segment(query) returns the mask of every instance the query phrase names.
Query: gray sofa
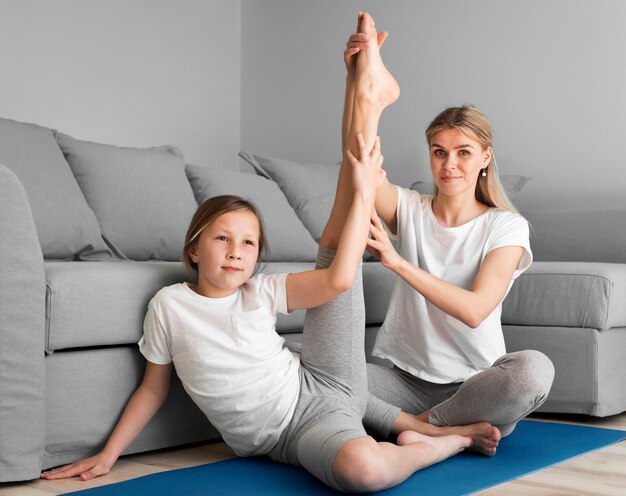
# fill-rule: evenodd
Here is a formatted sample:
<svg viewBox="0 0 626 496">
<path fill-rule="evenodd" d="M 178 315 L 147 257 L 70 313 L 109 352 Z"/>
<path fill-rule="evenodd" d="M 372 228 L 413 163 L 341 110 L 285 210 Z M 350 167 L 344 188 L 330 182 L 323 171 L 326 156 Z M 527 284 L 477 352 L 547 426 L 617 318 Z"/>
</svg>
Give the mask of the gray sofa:
<svg viewBox="0 0 626 496">
<path fill-rule="evenodd" d="M 41 470 L 92 454 L 102 446 L 142 376 L 144 364 L 137 347 L 147 302 L 163 286 L 192 278 L 179 263 L 184 232 L 198 202 L 216 194 L 233 193 L 253 199 L 262 211 L 270 244 L 269 258 L 260 269 L 268 272 L 305 270 L 312 267 L 317 242 L 333 198 L 337 167 L 290 163 L 248 155 L 246 159 L 257 161 L 257 175 L 185 164 L 181 153 L 173 147 L 125 148 L 82 141 L 44 127 L 0 118 L 0 482 L 37 478 Z M 626 217 L 625 212 L 529 213 L 535 230 L 534 247 L 537 263 L 516 282 L 504 305 L 504 328 L 509 350 L 532 348 L 545 352 L 555 363 L 557 372 L 554 387 L 542 410 L 605 416 L 626 410 L 625 375 L 626 331 Z M 175 378 L 168 401 L 129 449 L 130 453 L 219 438 L 218 434 L 193 404 Z M 366 349 L 370 350 L 377 331 L 384 318 L 394 275 L 372 260 L 363 264 L 367 328 Z M 303 311 L 279 318 L 278 329 L 290 341 L 299 341 Z"/>
</svg>

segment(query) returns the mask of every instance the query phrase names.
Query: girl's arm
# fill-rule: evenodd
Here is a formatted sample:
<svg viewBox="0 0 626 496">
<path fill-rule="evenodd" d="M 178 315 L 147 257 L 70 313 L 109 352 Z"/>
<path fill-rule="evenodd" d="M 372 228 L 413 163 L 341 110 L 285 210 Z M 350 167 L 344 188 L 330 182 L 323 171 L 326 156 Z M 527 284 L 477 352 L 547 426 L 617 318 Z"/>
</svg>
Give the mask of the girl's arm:
<svg viewBox="0 0 626 496">
<path fill-rule="evenodd" d="M 360 163 L 349 150 L 348 156 L 352 166 L 353 188 L 354 192 L 351 206 L 332 262 L 329 268 L 290 274 L 286 278 L 287 301 L 289 310 L 312 308 L 332 300 L 352 286 L 366 246 L 370 220 L 377 189 L 385 176 L 381 168 L 383 158 L 380 149 L 380 141 L 377 137 L 372 151 L 368 154 L 363 137 L 360 133 L 357 137 L 361 159 Z"/>
<path fill-rule="evenodd" d="M 486 256 L 470 290 L 466 290 L 432 275 L 408 262 L 395 251 L 377 215 L 373 213 L 370 231 L 372 238 L 368 242 L 368 247 L 380 260 L 385 267 L 391 269 L 423 296 L 438 308 L 472 328 L 478 327 L 503 299 L 525 248 L 518 246 L 508 246 L 495 249 Z"/>
<path fill-rule="evenodd" d="M 120 455 L 138 435 L 159 409 L 165 400 L 169 391 L 172 369 L 172 364 L 162 365 L 154 364 L 148 361 L 146 367 L 144 378 L 129 400 L 122 415 L 108 441 L 102 451 L 95 456 L 78 461 L 72 464 L 42 473 L 41 478 L 51 480 L 80 476 L 80 480 L 88 480 L 108 473 Z"/>
</svg>

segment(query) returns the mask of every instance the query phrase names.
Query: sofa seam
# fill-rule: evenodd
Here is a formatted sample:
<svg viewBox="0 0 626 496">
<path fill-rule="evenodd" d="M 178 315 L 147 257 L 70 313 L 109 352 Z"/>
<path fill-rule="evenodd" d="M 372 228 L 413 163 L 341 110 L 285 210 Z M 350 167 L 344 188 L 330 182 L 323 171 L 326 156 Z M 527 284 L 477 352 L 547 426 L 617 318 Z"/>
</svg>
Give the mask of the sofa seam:
<svg viewBox="0 0 626 496">
<path fill-rule="evenodd" d="M 53 302 L 54 298 L 52 297 L 53 289 L 51 284 L 47 280 L 46 285 L 46 305 L 45 314 L 47 314 L 47 318 L 45 324 L 45 354 L 52 355 L 53 351 L 50 347 L 51 323 L 53 316 Z"/>
</svg>

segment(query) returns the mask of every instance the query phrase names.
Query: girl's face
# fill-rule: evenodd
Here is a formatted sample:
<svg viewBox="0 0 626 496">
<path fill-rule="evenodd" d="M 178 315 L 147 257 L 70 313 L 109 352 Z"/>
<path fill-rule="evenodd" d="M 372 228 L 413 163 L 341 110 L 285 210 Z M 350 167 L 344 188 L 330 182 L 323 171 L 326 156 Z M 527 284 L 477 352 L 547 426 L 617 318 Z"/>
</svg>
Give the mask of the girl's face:
<svg viewBox="0 0 626 496">
<path fill-rule="evenodd" d="M 204 296 L 215 298 L 224 297 L 232 294 L 252 276 L 259 254 L 259 246 L 260 226 L 259 221 L 255 214 L 248 210 L 238 210 L 222 214 L 218 217 L 202 231 L 195 246 L 189 252 L 191 259 L 198 264 L 198 281 L 197 292 Z"/>
<path fill-rule="evenodd" d="M 439 131 L 433 135 L 430 147 L 430 164 L 433 177 L 441 195 L 457 195 L 463 193 L 474 196 L 477 181 L 482 169 L 486 168 L 490 161 L 492 152 L 490 147 L 485 150 L 479 142 L 467 136 L 457 129 L 452 128 Z"/>
</svg>

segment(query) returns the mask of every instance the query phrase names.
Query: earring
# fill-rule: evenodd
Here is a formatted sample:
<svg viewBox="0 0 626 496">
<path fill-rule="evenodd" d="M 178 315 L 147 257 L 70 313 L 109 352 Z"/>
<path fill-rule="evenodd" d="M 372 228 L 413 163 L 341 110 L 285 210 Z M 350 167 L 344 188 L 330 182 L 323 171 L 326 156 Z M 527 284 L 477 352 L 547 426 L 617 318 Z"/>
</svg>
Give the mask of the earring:
<svg viewBox="0 0 626 496">
<path fill-rule="evenodd" d="M 482 177 L 486 177 L 487 176 L 486 169 L 487 168 L 483 169 L 481 175 Z"/>
</svg>

